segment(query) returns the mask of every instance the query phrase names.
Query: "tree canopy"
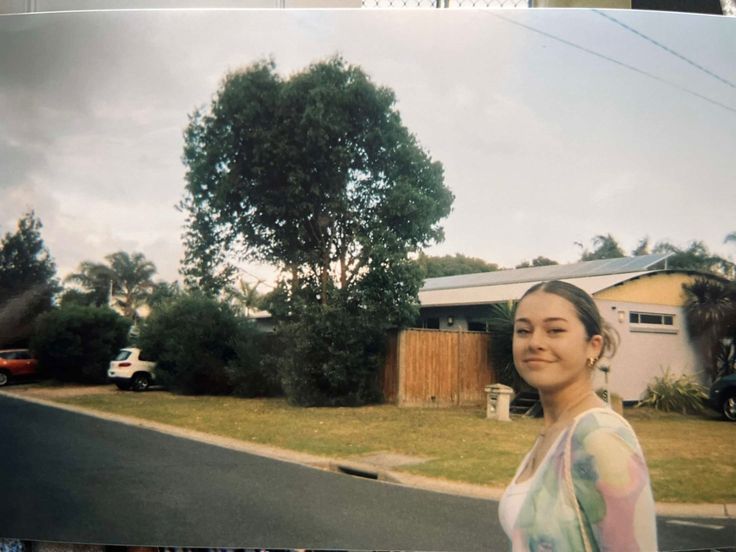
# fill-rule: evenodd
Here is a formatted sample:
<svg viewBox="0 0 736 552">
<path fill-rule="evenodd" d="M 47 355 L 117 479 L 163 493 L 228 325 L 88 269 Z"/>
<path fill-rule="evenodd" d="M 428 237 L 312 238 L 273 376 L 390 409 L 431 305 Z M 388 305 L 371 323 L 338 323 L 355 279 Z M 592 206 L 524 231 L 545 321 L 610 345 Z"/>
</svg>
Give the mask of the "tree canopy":
<svg viewBox="0 0 736 552">
<path fill-rule="evenodd" d="M 29 337 L 32 324 L 37 315 L 51 308 L 53 295 L 58 291 L 59 285 L 55 276 L 56 270 L 55 264 L 41 237 L 42 223 L 32 210 L 19 219 L 15 233 L 7 232 L 0 242 L 0 347 L 23 343 Z"/>
<path fill-rule="evenodd" d="M 666 241 L 661 241 L 656 244 L 653 251 L 655 253 L 673 253 L 667 260 L 667 268 L 674 269 L 693 270 L 705 272 L 709 272 L 729 277 L 734 277 L 734 264 L 727 260 L 711 252 L 703 241 L 691 241 L 686 248 L 682 248 L 674 245 Z"/>
<path fill-rule="evenodd" d="M 444 237 L 439 221 L 448 214 L 454 197 L 444 185 L 442 164 L 431 159 L 401 122 L 392 90 L 375 85 L 361 69 L 336 56 L 286 78 L 277 75 L 273 61 L 262 61 L 226 76 L 207 111 L 197 110 L 191 117 L 185 133 L 184 162 L 187 168 L 187 191 L 181 206 L 188 214 L 187 253 L 182 271 L 190 285 L 220 290 L 230 277 L 224 250 L 237 251 L 242 258 L 270 263 L 290 274 L 293 286 L 305 280 L 318 288 L 322 302 L 326 304 L 332 285 L 345 289 L 370 272 Z"/>
<path fill-rule="evenodd" d="M 525 260 L 514 268 L 522 268 L 535 267 L 555 265 L 560 264 L 556 261 L 543 256 L 539 256 L 531 260 L 531 262 Z"/>
<path fill-rule="evenodd" d="M 597 235 L 592 240 L 594 247 L 593 251 L 584 250 L 581 256 L 581 261 L 586 261 L 624 257 L 625 254 L 615 238 L 610 234 L 606 234 L 604 235 Z"/>
<path fill-rule="evenodd" d="M 428 278 L 495 271 L 499 269 L 498 265 L 491 263 L 479 258 L 471 257 L 458 253 L 454 255 L 436 256 L 428 256 L 421 251 L 416 261 L 424 277 Z"/>
</svg>

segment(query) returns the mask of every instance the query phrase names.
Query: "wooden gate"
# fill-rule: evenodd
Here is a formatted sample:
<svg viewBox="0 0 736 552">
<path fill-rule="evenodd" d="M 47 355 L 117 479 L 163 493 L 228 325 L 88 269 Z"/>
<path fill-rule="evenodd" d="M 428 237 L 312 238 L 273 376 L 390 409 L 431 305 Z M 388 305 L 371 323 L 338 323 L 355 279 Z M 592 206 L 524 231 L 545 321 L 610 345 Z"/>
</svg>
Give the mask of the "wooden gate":
<svg viewBox="0 0 736 552">
<path fill-rule="evenodd" d="M 490 334 L 482 332 L 451 331 L 410 329 L 391 335 L 382 377 L 383 390 L 387 401 L 403 406 L 458 406 L 482 404 L 486 401 L 485 386 L 496 381 L 488 354 Z"/>
</svg>

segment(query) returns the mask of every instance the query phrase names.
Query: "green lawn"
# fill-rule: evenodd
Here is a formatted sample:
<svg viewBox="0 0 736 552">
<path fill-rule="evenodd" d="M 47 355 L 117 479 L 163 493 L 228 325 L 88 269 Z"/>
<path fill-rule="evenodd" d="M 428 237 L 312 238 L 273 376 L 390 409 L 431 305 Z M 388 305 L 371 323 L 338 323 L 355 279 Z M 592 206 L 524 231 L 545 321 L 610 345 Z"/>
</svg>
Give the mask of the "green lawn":
<svg viewBox="0 0 736 552">
<path fill-rule="evenodd" d="M 409 473 L 499 487 L 506 485 L 541 427 L 541 420 L 519 418 L 508 424 L 485 420 L 485 411 L 480 408 L 443 409 L 411 409 L 385 405 L 356 408 L 302 408 L 290 406 L 282 399 L 241 399 L 229 397 L 184 397 L 157 390 L 144 393 L 93 394 L 54 400 L 107 412 L 137 417 L 209 433 L 326 456 L 349 458 L 380 451 L 388 451 L 428 458 L 426 462 L 402 468 Z M 660 502 L 736 502 L 736 424 L 721 421 L 715 418 L 664 414 L 646 409 L 630 409 L 624 413 L 637 432 L 649 464 L 656 500 Z"/>
</svg>

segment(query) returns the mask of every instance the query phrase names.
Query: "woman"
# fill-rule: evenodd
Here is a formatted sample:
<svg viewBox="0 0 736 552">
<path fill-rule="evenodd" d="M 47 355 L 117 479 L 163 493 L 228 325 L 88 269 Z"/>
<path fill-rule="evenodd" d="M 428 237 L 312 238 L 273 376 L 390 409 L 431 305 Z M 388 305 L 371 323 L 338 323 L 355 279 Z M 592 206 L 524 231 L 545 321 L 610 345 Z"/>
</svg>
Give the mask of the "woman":
<svg viewBox="0 0 736 552">
<path fill-rule="evenodd" d="M 592 374 L 602 354 L 614 354 L 616 345 L 613 331 L 604 323 L 592 298 L 582 290 L 565 282 L 551 281 L 535 285 L 526 292 L 517 306 L 514 323 L 513 354 L 517 370 L 527 383 L 538 390 L 544 411 L 544 427 L 503 496 L 499 509 L 501 524 L 511 540 L 513 551 L 575 551 L 580 550 L 653 551 L 657 549 L 655 512 L 648 472 L 640 446 L 630 425 L 598 398 L 593 389 Z"/>
</svg>

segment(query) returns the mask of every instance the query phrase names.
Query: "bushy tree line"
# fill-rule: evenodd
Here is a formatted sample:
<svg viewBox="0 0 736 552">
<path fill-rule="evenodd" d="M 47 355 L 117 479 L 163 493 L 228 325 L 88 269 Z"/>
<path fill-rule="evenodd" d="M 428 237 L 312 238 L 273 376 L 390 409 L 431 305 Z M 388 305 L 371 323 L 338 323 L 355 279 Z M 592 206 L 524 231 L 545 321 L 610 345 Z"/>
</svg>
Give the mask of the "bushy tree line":
<svg viewBox="0 0 736 552">
<path fill-rule="evenodd" d="M 657 242 L 652 246 L 648 237 L 643 237 L 628 255 L 633 256 L 667 253 L 671 254 L 667 260 L 667 267 L 671 269 L 691 270 L 711 273 L 733 279 L 736 275 L 736 266 L 731 261 L 712 252 L 703 241 L 697 240 L 690 241 L 686 246 L 682 247 L 665 240 Z M 440 256 L 432 256 L 420 253 L 416 261 L 426 278 L 495 271 L 505 269 L 496 264 L 481 259 L 460 254 Z M 589 249 L 579 242 L 575 242 L 581 249 L 580 261 L 587 261 L 609 259 L 627 256 L 623 248 L 612 234 L 601 234 L 593 237 L 591 241 L 593 248 Z M 514 267 L 521 268 L 555 265 L 559 262 L 544 256 L 539 256 L 529 261 L 523 261 Z M 736 242 L 736 233 L 729 233 L 723 242 Z"/>
</svg>

